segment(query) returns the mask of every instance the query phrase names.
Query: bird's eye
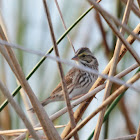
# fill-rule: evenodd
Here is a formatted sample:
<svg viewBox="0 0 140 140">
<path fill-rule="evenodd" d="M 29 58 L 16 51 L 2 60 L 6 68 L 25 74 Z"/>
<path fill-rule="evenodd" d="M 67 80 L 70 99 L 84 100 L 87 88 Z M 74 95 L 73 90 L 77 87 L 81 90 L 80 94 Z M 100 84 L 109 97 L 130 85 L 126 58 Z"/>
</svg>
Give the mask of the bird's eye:
<svg viewBox="0 0 140 140">
<path fill-rule="evenodd" d="M 82 57 L 83 57 L 87 56 L 83 54 Z"/>
</svg>

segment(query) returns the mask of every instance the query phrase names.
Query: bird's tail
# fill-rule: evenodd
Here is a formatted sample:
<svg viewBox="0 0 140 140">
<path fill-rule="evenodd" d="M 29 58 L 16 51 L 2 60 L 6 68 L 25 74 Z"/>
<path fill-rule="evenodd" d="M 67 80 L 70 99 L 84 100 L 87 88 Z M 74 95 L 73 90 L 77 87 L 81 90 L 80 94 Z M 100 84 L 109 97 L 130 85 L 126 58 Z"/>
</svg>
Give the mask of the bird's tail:
<svg viewBox="0 0 140 140">
<path fill-rule="evenodd" d="M 42 101 L 41 103 L 43 107 L 50 103 L 54 101 L 51 97 L 48 97 L 48 98 Z"/>
</svg>

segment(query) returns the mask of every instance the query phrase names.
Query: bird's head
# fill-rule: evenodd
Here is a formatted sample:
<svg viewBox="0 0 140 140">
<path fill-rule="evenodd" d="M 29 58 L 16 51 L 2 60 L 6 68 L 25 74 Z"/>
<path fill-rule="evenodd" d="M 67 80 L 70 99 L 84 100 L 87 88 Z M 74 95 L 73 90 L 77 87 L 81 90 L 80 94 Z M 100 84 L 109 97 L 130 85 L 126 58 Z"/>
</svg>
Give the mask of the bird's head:
<svg viewBox="0 0 140 140">
<path fill-rule="evenodd" d="M 90 48 L 84 47 L 82 48 L 81 48 L 77 50 L 75 56 L 71 59 L 77 61 L 79 63 L 84 65 L 85 66 L 91 67 L 96 65 L 98 69 L 98 62 L 94 55 L 92 53 L 89 49 Z"/>
</svg>

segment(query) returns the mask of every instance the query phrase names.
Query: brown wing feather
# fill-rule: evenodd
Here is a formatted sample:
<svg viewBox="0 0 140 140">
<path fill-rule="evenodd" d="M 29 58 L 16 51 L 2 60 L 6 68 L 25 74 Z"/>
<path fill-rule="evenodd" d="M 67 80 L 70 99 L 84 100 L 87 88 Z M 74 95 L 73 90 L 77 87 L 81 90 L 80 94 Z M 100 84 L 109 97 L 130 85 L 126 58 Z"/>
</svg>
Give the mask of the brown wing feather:
<svg viewBox="0 0 140 140">
<path fill-rule="evenodd" d="M 67 87 L 71 84 L 74 76 L 77 70 L 78 72 L 79 70 L 75 68 L 72 68 L 67 74 L 65 77 L 65 79 Z M 51 96 L 54 95 L 62 90 L 62 86 L 61 83 L 59 83 L 56 88 L 52 91 Z"/>
</svg>

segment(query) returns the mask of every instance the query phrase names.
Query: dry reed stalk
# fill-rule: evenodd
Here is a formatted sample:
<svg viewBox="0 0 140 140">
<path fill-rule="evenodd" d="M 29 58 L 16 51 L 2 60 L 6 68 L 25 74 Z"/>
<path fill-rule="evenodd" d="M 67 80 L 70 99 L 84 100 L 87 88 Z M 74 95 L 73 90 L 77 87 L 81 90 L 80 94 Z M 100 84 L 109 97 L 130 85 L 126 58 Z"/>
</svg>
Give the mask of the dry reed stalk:
<svg viewBox="0 0 140 140">
<path fill-rule="evenodd" d="M 119 57 L 119 55 L 122 43 L 120 39 L 118 38 L 115 48 L 115 49 L 112 60 L 112 64 L 110 68 L 109 75 L 110 76 L 114 76 L 116 70 Z M 96 126 L 94 135 L 93 140 L 98 140 L 99 138 L 100 133 L 104 117 L 104 116 L 106 109 L 105 107 L 100 113 L 99 116 Z M 133 1 L 134 0 L 128 0 L 124 14 L 122 21 L 122 24 L 127 24 L 130 13 L 131 8 Z M 111 91 L 112 85 L 113 83 L 109 80 L 107 80 L 105 91 L 103 99 L 104 102 L 109 96 Z M 124 36 L 125 31 L 121 28 L 120 31 L 120 33 Z"/>
<path fill-rule="evenodd" d="M 107 76 L 106 74 L 101 74 L 103 73 L 98 72 L 95 70 L 93 70 L 89 68 L 75 64 L 74 64 L 69 61 L 62 59 L 61 58 L 48 55 L 46 55 L 44 56 L 44 53 L 28 49 L 22 49 L 21 46 L 8 43 L 7 41 L 2 41 L 2 43 L 0 43 L 1 44 L 11 47 L 20 49 L 25 51 L 28 52 L 39 55 L 40 56 L 42 56 L 47 57 L 55 61 L 56 61 L 69 65 L 82 70 L 86 71 L 90 73 L 92 73 L 101 77 L 105 79 L 107 79 L 115 83 L 120 85 L 124 85 L 133 89 L 138 92 L 140 91 L 140 90 L 132 85 L 126 84 L 123 80 L 116 78 Z"/>
<path fill-rule="evenodd" d="M 125 101 L 123 96 L 119 102 L 120 109 L 124 118 L 125 118 L 126 126 L 126 127 L 128 130 L 130 134 L 135 134 L 136 132 L 133 122 L 132 122 L 130 117 L 129 112 L 126 105 L 125 106 Z M 113 84 L 112 93 L 117 90 L 120 86 L 115 84 L 114 86 Z"/>
<path fill-rule="evenodd" d="M 29 131 L 31 135 L 32 135 L 35 140 L 39 140 L 39 138 L 30 122 L 29 121 L 24 113 L 18 105 L 14 100 L 11 95 L 7 88 L 5 87 L 1 81 L 0 82 L 0 89 L 5 97 L 8 98 L 9 101 L 12 106 L 18 115 L 22 120 L 25 125 Z"/>
<path fill-rule="evenodd" d="M 127 128 L 130 134 L 135 134 L 136 132 L 135 127 L 132 121 L 131 120 L 129 113 L 129 110 L 128 110 L 126 105 L 125 104 L 124 98 L 121 99 L 119 104 L 123 115 L 125 119 L 126 125 Z"/>
<path fill-rule="evenodd" d="M 42 126 L 45 134 L 47 138 L 51 139 L 52 138 L 57 139 L 59 135 L 58 134 L 47 114 L 44 110 L 42 106 L 36 97 L 30 86 L 25 78 L 25 77 L 19 64 L 15 56 L 15 55 L 10 47 L 5 47 L 4 49 L 4 46 L 0 46 L 0 50 L 4 56 L 4 57 L 6 56 L 5 60 L 6 59 L 7 60 L 10 59 L 10 61 L 7 61 L 16 76 L 22 87 L 23 87 L 27 94 L 32 104 Z M 5 34 L 6 34 L 5 27 L 4 29 L 5 25 L 1 17 L 0 23 L 1 21 L 0 32 L 0 36 L 2 39 L 3 40 L 8 40 Z M 7 58 L 8 56 L 8 59 Z"/>
<path fill-rule="evenodd" d="M 69 61 L 62 59 L 58 57 L 55 57 L 50 55 L 46 55 L 44 56 L 44 53 L 36 51 L 29 49 L 25 49 L 21 48 L 21 46 L 13 44 L 11 44 L 6 41 L 1 41 L 0 39 L 0 44 L 6 45 L 6 47 L 8 46 L 10 47 L 17 48 L 24 51 L 39 55 L 40 56 L 42 56 L 47 57 L 55 61 L 56 61 L 69 65 L 82 70 L 86 71 L 90 73 L 92 73 L 96 75 L 100 76 L 105 79 L 108 79 L 113 82 L 120 85 L 124 85 L 133 89 L 138 92 L 139 91 L 140 91 L 138 88 L 134 87 L 133 86 L 133 85 L 126 84 L 123 80 L 117 79 L 119 78 L 110 77 L 95 70 L 93 70 L 84 66 L 79 66 L 81 65 L 74 64 Z"/>
<path fill-rule="evenodd" d="M 139 121 L 139 126 L 137 132 L 136 139 L 134 140 L 140 140 L 140 123 Z"/>
<path fill-rule="evenodd" d="M 110 19 L 113 21 L 114 21 L 114 23 L 122 28 L 128 33 L 131 35 L 134 35 L 132 36 L 136 38 L 134 39 L 138 39 L 136 40 L 140 41 L 140 37 L 129 30 L 129 28 L 125 25 L 127 24 L 123 24 L 116 18 L 109 13 L 100 6 L 95 3 L 93 3 L 97 5 L 94 5 L 94 9 L 95 7 L 100 13 L 100 15 L 101 13 L 103 17 Z"/>
<path fill-rule="evenodd" d="M 130 134 L 135 134 L 136 132 L 133 122 L 132 123 L 129 113 L 129 109 L 128 111 L 126 104 L 125 106 L 125 101 L 123 96 L 119 102 L 120 109 L 125 120 L 126 126 L 126 127 L 128 130 Z M 116 85 L 113 85 L 112 89 L 112 93 L 117 90 L 120 86 L 115 84 Z"/>
<path fill-rule="evenodd" d="M 5 134 L 2 136 L 5 136 L 16 137 L 22 134 L 23 133 L 12 133 L 14 134 L 10 133 L 9 134 Z M 31 136 L 30 134 L 29 138 Z M 14 138 L 14 140 L 15 140 L 15 139 Z"/>
<path fill-rule="evenodd" d="M 11 127 L 11 118 L 9 108 L 9 106 L 7 106 L 0 114 L 0 124 L 1 128 L 6 129 L 10 129 Z M 0 74 L 1 78 L 1 81 L 3 81 L 3 83 L 6 87 L 7 85 L 7 81 L 6 83 L 7 79 L 6 81 L 7 76 L 5 70 L 6 72 L 6 68 L 5 65 L 6 67 L 5 63 L 6 65 L 4 58 L 2 57 L 0 58 L 1 60 L 1 66 L 2 66 L 0 70 L 2 70 L 0 72 L 1 76 Z M 2 95 L 0 95 L 0 105 L 6 98 Z"/>
<path fill-rule="evenodd" d="M 14 130 L 4 130 L 0 131 L 0 135 L 5 135 L 17 133 L 21 133 L 28 132 L 28 129 L 16 129 Z M 55 128 L 62 128 L 66 126 L 67 125 L 57 125 L 59 126 L 55 126 Z M 33 129 L 36 131 L 39 130 L 43 130 L 43 128 L 41 127 L 37 127 Z"/>
<path fill-rule="evenodd" d="M 75 112 L 74 115 L 76 122 L 78 122 L 81 118 L 87 108 L 89 104 L 92 100 L 94 98 L 90 97 L 92 98 L 88 99 L 86 103 L 82 103 Z M 105 80 L 103 78 L 99 77 L 96 81 L 92 87 L 89 91 L 89 92 L 91 91 L 98 86 L 104 83 Z M 122 44 L 121 49 L 119 56 L 119 61 L 121 60 L 127 51 L 126 47 L 123 45 Z M 61 133 L 62 138 L 65 138 L 68 134 L 70 131 L 70 121 L 67 126 L 64 130 L 62 134 Z M 106 67 L 103 72 L 104 74 L 108 74 L 108 73 L 110 69 L 110 67 L 112 63 L 112 58 Z M 131 35 L 127 38 L 127 42 L 130 44 L 132 44 L 135 40 L 135 38 Z M 140 33 L 140 24 L 136 25 L 138 26 L 133 30 L 134 33 L 139 35 Z"/>
<path fill-rule="evenodd" d="M 63 16 L 61 11 L 57 0 L 55 0 L 55 3 L 57 7 L 58 11 L 60 15 L 60 17 L 62 21 L 65 31 L 67 30 L 67 28 L 64 21 Z M 71 40 L 68 34 L 67 35 L 68 41 L 69 41 L 72 48 L 75 54 L 75 49 Z"/>
<path fill-rule="evenodd" d="M 71 106 L 68 92 L 66 82 L 64 78 L 64 74 L 61 63 L 57 61 L 57 65 L 58 65 L 59 72 L 61 79 L 61 83 L 64 96 L 64 98 L 66 102 L 67 107 L 70 120 L 71 124 L 71 127 L 73 130 L 76 126 L 75 119 L 74 120 L 72 108 Z M 44 0 L 43 0 L 43 4 L 44 4 L 45 11 L 49 25 L 49 26 L 51 37 L 52 40 L 55 53 L 56 56 L 59 57 L 59 54 L 56 41 L 54 33 L 51 19 L 47 4 L 48 3 Z M 76 132 L 74 136 L 75 140 L 79 140 L 78 134 Z"/>
<path fill-rule="evenodd" d="M 134 2 L 132 5 L 132 10 L 135 14 L 136 15 L 140 18 L 140 12 L 138 8 L 135 4 Z M 126 4 L 127 2 L 127 0 L 121 0 L 122 2 Z"/>
<path fill-rule="evenodd" d="M 101 20 L 101 18 L 98 12 L 96 12 L 96 16 L 95 14 L 96 20 L 100 29 L 103 40 L 103 45 L 104 43 L 103 47 L 104 46 L 106 56 L 108 59 L 109 61 L 111 57 L 111 55 L 112 55 L 107 42 L 106 37 L 106 33 L 104 29 L 103 24 Z"/>
<path fill-rule="evenodd" d="M 99 112 L 103 109 L 109 104 L 117 97 L 121 94 L 127 89 L 129 89 L 124 86 L 122 86 L 112 94 L 104 101 L 103 102 L 93 113 L 90 114 L 92 115 L 90 115 L 86 118 L 79 124 L 78 124 L 76 128 L 71 131 L 64 139 L 67 140 L 73 136 L 73 134 L 79 130 L 90 120 Z M 128 81 L 127 83 L 131 83 L 131 84 L 135 82 L 140 79 L 140 72 L 135 75 L 129 80 Z"/>
<path fill-rule="evenodd" d="M 132 134 L 134 135 L 129 135 L 116 138 L 110 139 L 104 139 L 107 140 L 134 140 L 136 138 L 136 134 Z"/>
<path fill-rule="evenodd" d="M 27 95 L 23 88 L 22 87 L 20 91 L 19 91 L 24 104 L 26 110 L 29 110 L 27 109 L 31 108 L 31 104 L 29 100 L 28 99 Z M 36 117 L 35 116 L 32 112 L 28 111 L 27 112 L 28 116 L 30 121 L 33 126 L 35 126 L 37 121 Z M 17 81 L 19 80 L 16 80 L 17 84 L 19 85 L 21 84 Z"/>
</svg>

